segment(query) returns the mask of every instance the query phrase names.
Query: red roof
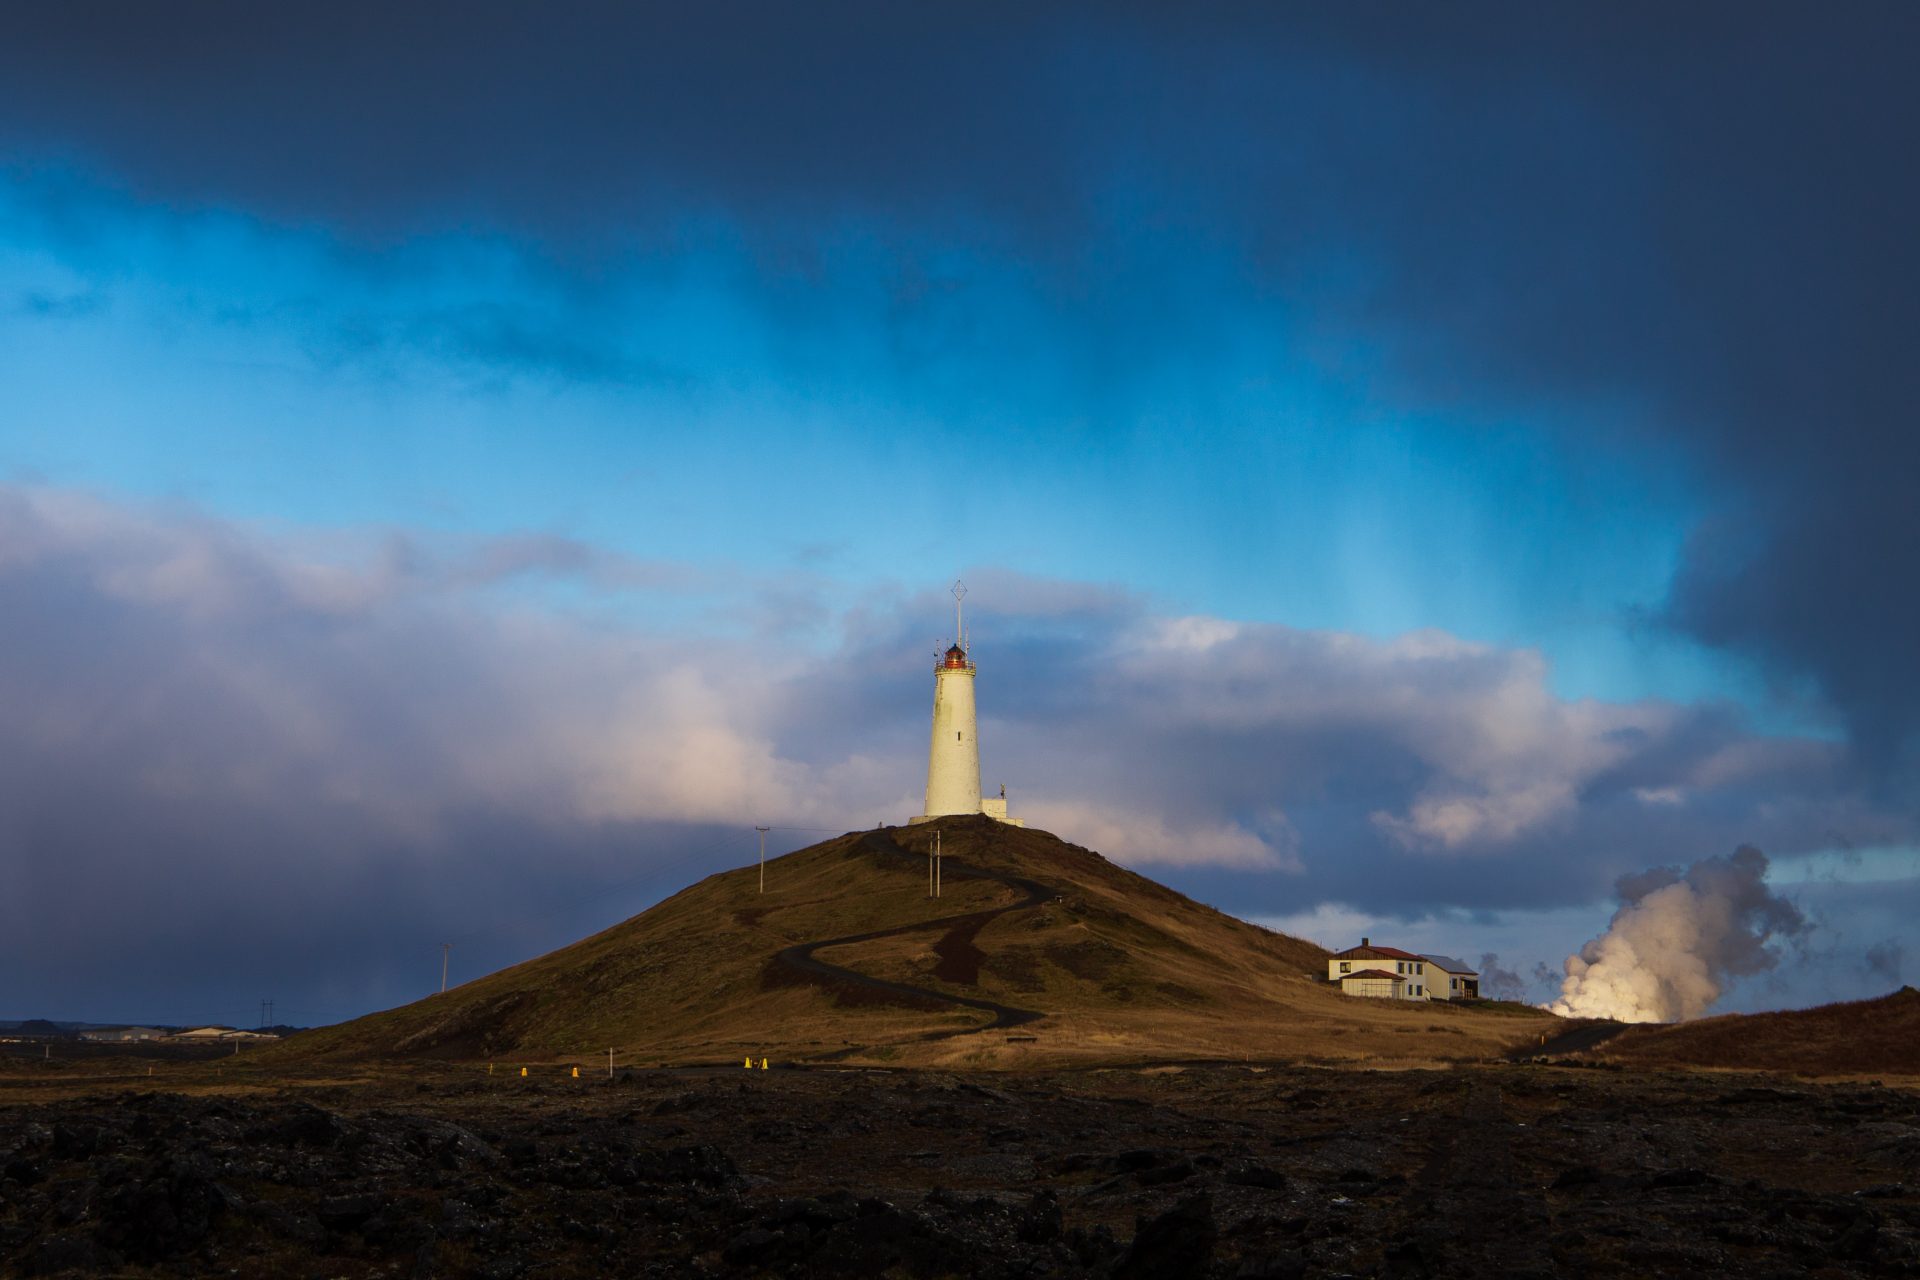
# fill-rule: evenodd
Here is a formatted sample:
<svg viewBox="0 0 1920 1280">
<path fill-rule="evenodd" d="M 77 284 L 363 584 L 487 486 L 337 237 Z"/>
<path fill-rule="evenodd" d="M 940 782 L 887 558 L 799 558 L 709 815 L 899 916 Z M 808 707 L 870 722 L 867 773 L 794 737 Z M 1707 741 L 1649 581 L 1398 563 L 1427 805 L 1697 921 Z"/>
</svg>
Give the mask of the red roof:
<svg viewBox="0 0 1920 1280">
<path fill-rule="evenodd" d="M 1374 945 L 1366 945 L 1348 949 L 1336 954 L 1335 958 L 1389 958 L 1399 960 L 1420 961 L 1423 957 L 1394 948 Z"/>
<path fill-rule="evenodd" d="M 1340 981 L 1356 978 L 1362 978 L 1385 979 L 1395 981 L 1406 981 L 1404 976 L 1376 969 L 1360 971 L 1356 973 L 1341 975 Z"/>
</svg>

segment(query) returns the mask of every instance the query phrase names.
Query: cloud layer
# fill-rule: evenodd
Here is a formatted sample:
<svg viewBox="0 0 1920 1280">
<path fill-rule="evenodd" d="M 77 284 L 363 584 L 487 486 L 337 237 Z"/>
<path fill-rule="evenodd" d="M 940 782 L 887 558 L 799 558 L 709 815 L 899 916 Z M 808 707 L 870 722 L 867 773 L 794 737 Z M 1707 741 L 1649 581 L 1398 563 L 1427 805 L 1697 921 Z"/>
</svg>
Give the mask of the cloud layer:
<svg viewBox="0 0 1920 1280">
<path fill-rule="evenodd" d="M 44 1012 L 182 1016 L 270 981 L 285 1007 L 338 1015 L 417 993 L 405 976 L 438 938 L 496 932 L 469 960 L 499 963 L 608 922 L 707 870 L 748 859 L 752 823 L 836 830 L 901 819 L 918 809 L 930 680 L 926 635 L 944 615 L 937 594 L 872 593 L 854 609 L 798 608 L 826 626 L 770 636 L 724 620 L 795 616 L 796 605 L 749 579 L 709 579 L 543 535 L 487 540 L 260 531 L 178 507 L 134 507 L 57 489 L 0 488 L 0 612 L 13 621 L 0 682 L 0 964 L 34 979 L 15 992 Z M 1864 843 L 1912 835 L 1852 782 L 1844 746 L 1754 735 L 1727 707 L 1563 702 L 1548 692 L 1539 658 L 1426 632 L 1387 640 L 1161 615 L 1128 594 L 986 570 L 972 574 L 988 781 L 1009 781 L 1015 813 L 1244 913 L 1288 913 L 1336 900 L 1380 912 L 1579 903 L 1658 852 L 1751 831 L 1786 850 L 1824 846 L 1836 830 Z"/>
</svg>

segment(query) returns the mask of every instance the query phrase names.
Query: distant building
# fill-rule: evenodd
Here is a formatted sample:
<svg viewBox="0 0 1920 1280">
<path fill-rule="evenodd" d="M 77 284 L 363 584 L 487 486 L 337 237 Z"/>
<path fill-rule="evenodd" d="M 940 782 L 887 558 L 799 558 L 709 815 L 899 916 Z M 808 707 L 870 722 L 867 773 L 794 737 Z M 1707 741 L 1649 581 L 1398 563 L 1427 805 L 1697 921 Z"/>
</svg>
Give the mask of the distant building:
<svg viewBox="0 0 1920 1280">
<path fill-rule="evenodd" d="M 1340 983 L 1344 992 L 1401 999 L 1422 1000 L 1433 998 L 1428 992 L 1427 964 L 1424 957 L 1394 948 L 1374 945 L 1364 936 L 1360 945 L 1338 953 L 1329 959 L 1329 982 Z M 1397 980 L 1391 991 L 1349 991 L 1345 980 L 1367 973 L 1378 974 Z"/>
<path fill-rule="evenodd" d="M 78 1034 L 81 1040 L 93 1042 L 128 1042 L 151 1041 L 167 1037 L 170 1033 L 167 1029 L 150 1027 L 112 1027 L 91 1029 Z"/>
<path fill-rule="evenodd" d="M 215 1026 L 207 1026 L 184 1031 L 164 1037 L 167 1041 L 177 1043 L 218 1043 L 238 1041 L 253 1041 L 276 1040 L 281 1037 L 272 1033 Z"/>
<path fill-rule="evenodd" d="M 1450 957 L 1437 955 L 1423 955 L 1423 959 L 1427 967 L 1430 990 L 1434 993 L 1428 998 L 1439 999 L 1479 999 L 1479 974 L 1463 962 Z"/>
</svg>

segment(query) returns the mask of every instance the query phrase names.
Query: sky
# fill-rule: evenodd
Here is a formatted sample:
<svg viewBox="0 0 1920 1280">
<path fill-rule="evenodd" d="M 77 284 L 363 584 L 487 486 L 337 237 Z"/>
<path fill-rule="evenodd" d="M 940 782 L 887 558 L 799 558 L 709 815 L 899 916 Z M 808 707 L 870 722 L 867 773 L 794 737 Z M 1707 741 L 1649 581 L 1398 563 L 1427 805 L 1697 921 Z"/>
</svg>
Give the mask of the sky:
<svg viewBox="0 0 1920 1280">
<path fill-rule="evenodd" d="M 1880 993 L 1920 973 L 1920 605 L 1916 601 L 1920 282 L 1920 94 L 1908 67 L 1920 19 L 1908 5 L 1460 6 L 1418 13 L 1347 6 L 439 6 L 102 5 L 14 13 L 0 67 L 0 1016 L 179 1021 L 331 1021 L 420 996 L 437 984 L 443 941 L 457 981 L 560 945 L 753 855 L 756 823 L 783 849 L 919 811 L 932 653 L 951 637 L 950 583 L 966 580 L 989 785 L 1006 782 L 1015 814 L 1235 913 L 1340 946 L 1362 933 L 1493 963 L 1539 1000 L 1645 873 L 1757 848 L 1807 924 L 1716 1006 L 1751 1010 Z"/>
</svg>

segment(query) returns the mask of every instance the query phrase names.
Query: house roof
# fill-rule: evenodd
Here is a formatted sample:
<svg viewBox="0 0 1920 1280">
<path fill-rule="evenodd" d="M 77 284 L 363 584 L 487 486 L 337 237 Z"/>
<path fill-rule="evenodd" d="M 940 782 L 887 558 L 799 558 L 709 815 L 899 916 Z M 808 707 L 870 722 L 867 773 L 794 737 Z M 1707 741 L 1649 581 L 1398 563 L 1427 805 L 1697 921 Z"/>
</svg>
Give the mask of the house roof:
<svg viewBox="0 0 1920 1280">
<path fill-rule="evenodd" d="M 1463 962 L 1450 957 L 1437 955 L 1425 955 L 1421 958 L 1438 968 L 1452 975 L 1477 976 L 1477 971 Z"/>
<path fill-rule="evenodd" d="M 1383 970 L 1373 969 L 1375 970 L 1365 970 L 1355 973 L 1342 975 L 1340 981 L 1344 982 L 1354 979 L 1384 979 L 1396 982 L 1402 982 L 1406 980 L 1403 975 L 1389 973 Z"/>
<path fill-rule="evenodd" d="M 1394 948 L 1374 945 L 1363 945 L 1337 953 L 1335 958 L 1386 958 L 1411 961 L 1423 959 L 1420 956 Z"/>
</svg>

